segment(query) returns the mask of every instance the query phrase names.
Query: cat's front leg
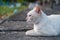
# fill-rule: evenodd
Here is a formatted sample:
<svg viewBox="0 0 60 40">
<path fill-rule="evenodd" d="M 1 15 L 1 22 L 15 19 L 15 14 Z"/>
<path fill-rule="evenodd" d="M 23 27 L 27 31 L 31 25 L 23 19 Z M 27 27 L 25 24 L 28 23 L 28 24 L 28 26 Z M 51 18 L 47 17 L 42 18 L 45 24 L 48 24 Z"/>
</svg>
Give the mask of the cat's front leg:
<svg viewBox="0 0 60 40">
<path fill-rule="evenodd" d="M 34 30 L 30 30 L 26 32 L 26 35 L 36 35 Z"/>
<path fill-rule="evenodd" d="M 45 35 L 40 32 L 37 32 L 33 30 L 30 30 L 26 32 L 26 35 L 33 36 L 43 36 Z"/>
</svg>

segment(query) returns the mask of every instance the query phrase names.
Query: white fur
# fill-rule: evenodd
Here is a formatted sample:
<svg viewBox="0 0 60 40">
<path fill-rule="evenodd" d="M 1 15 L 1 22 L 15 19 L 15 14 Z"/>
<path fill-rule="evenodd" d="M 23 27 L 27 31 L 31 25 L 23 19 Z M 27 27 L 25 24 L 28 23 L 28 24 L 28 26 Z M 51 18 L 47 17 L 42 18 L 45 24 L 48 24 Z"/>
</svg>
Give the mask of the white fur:
<svg viewBox="0 0 60 40">
<path fill-rule="evenodd" d="M 59 20 L 60 16 L 60 15 L 52 15 L 48 16 L 41 10 L 40 16 L 37 12 L 35 12 L 34 8 L 33 10 L 30 11 L 27 15 L 27 22 L 33 23 L 34 25 L 33 29 L 29 31 L 26 32 L 26 36 L 27 35 L 40 36 L 38 35 L 43 36 L 55 36 L 60 34 L 60 18 Z M 34 15 L 30 17 L 29 16 L 29 15 Z M 31 20 L 31 18 L 33 19 L 35 20 Z"/>
</svg>

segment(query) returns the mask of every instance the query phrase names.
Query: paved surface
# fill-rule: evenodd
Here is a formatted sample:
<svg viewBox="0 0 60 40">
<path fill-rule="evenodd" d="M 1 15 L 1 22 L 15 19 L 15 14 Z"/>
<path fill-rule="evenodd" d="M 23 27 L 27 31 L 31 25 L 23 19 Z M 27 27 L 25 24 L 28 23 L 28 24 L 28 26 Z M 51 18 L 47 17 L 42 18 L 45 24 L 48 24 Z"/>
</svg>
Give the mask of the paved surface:
<svg viewBox="0 0 60 40">
<path fill-rule="evenodd" d="M 28 29 L 32 29 L 33 24 L 32 26 L 32 24 L 29 24 L 25 21 L 8 21 L 4 22 L 4 23 L 0 25 L 0 29 L 4 30 L 2 29 L 7 30 L 19 30 Z"/>
<path fill-rule="evenodd" d="M 25 32 L 8 32 L 4 33 L 5 32 L 1 33 L 0 34 L 0 40 L 60 40 L 60 37 L 59 36 L 55 37 L 44 37 L 34 36 L 36 37 L 32 36 L 27 36 L 26 37 Z"/>
</svg>

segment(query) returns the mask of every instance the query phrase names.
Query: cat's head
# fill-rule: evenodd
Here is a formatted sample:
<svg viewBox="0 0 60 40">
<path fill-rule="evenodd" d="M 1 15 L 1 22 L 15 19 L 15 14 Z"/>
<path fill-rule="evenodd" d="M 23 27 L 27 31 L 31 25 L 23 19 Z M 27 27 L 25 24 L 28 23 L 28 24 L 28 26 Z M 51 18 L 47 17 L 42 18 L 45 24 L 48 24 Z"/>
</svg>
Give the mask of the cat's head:
<svg viewBox="0 0 60 40">
<path fill-rule="evenodd" d="M 28 23 L 33 23 L 34 24 L 38 19 L 41 15 L 41 10 L 40 6 L 36 6 L 32 9 L 34 10 L 29 11 L 27 15 L 26 19 Z"/>
</svg>

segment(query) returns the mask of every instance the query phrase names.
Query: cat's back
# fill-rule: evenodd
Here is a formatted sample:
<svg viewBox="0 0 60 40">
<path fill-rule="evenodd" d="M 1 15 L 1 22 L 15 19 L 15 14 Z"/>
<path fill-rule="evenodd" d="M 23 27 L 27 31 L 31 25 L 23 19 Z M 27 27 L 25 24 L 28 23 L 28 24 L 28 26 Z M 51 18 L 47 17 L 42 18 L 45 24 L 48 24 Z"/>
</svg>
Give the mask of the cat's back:
<svg viewBox="0 0 60 40">
<path fill-rule="evenodd" d="M 52 21 L 52 22 L 55 26 L 54 27 L 56 28 L 57 32 L 59 32 L 60 33 L 59 29 L 60 31 L 60 15 L 51 15 L 47 17 Z"/>
<path fill-rule="evenodd" d="M 56 23 L 60 23 L 60 15 L 51 15 L 47 17 L 53 22 Z"/>
<path fill-rule="evenodd" d="M 60 22 L 60 15 L 52 15 L 48 16 L 48 18 L 54 21 L 55 21 L 59 20 Z"/>
</svg>

